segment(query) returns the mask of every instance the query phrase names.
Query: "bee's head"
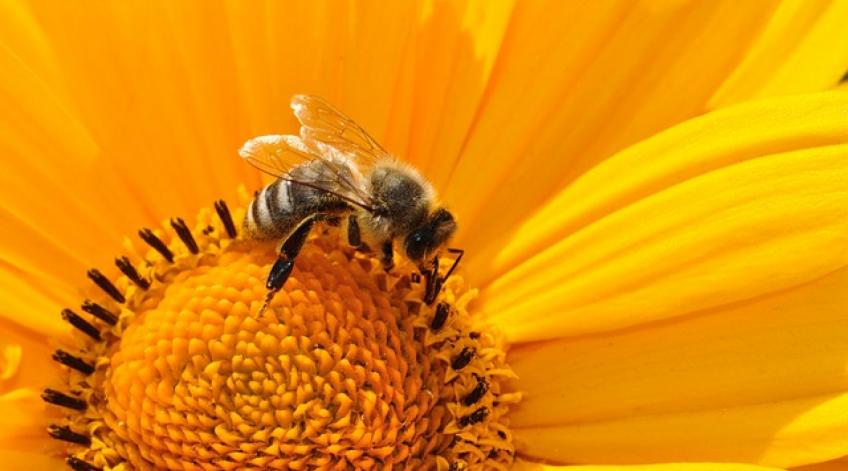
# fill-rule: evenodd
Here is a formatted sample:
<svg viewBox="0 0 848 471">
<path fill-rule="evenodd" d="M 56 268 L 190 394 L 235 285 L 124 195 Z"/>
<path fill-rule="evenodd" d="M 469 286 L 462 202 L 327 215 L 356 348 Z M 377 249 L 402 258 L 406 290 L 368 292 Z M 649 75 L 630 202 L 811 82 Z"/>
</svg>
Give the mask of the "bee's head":
<svg viewBox="0 0 848 471">
<path fill-rule="evenodd" d="M 445 244 L 456 231 L 457 225 L 453 216 L 449 211 L 443 208 L 439 208 L 428 215 L 424 222 L 408 234 L 405 240 L 404 245 L 407 256 L 413 262 L 420 263 L 432 253 Z"/>
</svg>

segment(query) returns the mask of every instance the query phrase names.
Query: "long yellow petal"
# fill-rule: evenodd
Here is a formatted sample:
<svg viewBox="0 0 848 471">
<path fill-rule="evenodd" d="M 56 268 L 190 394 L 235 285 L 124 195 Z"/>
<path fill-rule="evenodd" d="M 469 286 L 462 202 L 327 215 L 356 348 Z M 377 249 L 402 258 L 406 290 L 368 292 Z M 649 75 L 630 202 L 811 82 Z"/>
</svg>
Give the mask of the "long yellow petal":
<svg viewBox="0 0 848 471">
<path fill-rule="evenodd" d="M 848 93 L 836 92 L 777 100 L 730 109 L 684 124 L 617 155 L 563 192 L 544 212 L 552 219 L 535 218 L 527 223 L 515 243 L 504 249 L 508 261 L 556 232 L 564 237 L 495 281 L 486 289 L 485 307 L 492 322 L 501 325 L 512 341 L 528 341 L 616 329 L 674 317 L 758 296 L 810 281 L 848 264 L 848 192 L 844 189 L 848 176 L 848 148 L 842 144 L 848 137 Z"/>
<path fill-rule="evenodd" d="M 547 465 L 519 459 L 512 466 L 512 471 L 775 471 L 779 468 L 765 467 L 747 464 L 721 463 L 668 463 L 644 465 L 623 465 L 619 466 L 611 465 L 563 466 Z"/>
<path fill-rule="evenodd" d="M 776 95 L 824 90 L 835 86 L 848 68 L 848 36 L 844 35 L 848 16 L 848 2 L 840 0 L 792 0 L 782 2 L 774 14 L 764 32 L 746 56 L 744 60 L 710 101 L 710 107 L 715 108 L 749 99 Z"/>
<path fill-rule="evenodd" d="M 64 306 L 71 306 L 79 302 L 79 298 L 74 298 L 72 288 L 64 283 L 52 284 L 13 267 L 0 266 L 0 296 L 3 300 L 3 304 L 0 308 L 0 325 L 10 327 L 15 326 L 30 329 L 30 335 L 55 336 L 66 334 L 69 327 L 61 321 L 60 312 Z"/>
<path fill-rule="evenodd" d="M 0 4 L 0 104 L 12 118 L 0 124 L 0 145 L 7 167 L 0 177 L 0 259 L 27 289 L 0 289 L 0 294 L 16 304 L 1 315 L 35 329 L 55 320 L 55 308 L 73 297 L 88 267 L 110 267 L 124 237 L 173 215 L 186 216 L 222 197 L 231 199 L 239 183 L 258 188 L 261 175 L 236 156 L 236 149 L 252 135 L 297 131 L 287 104 L 293 92 L 323 94 L 379 138 L 390 150 L 423 166 L 452 167 L 493 66 L 511 11 L 511 2 L 501 2 L 493 8 L 486 2 L 394 2 L 389 5 L 352 5 L 329 1 L 298 5 L 273 2 L 225 2 L 222 8 L 208 8 L 206 2 L 98 3 L 82 9 L 38 1 Z M 23 314 L 18 307 L 32 302 L 31 289 L 43 289 L 51 307 Z M 440 166 L 432 155 L 445 157 Z"/>
<path fill-rule="evenodd" d="M 51 376 L 60 374 L 59 370 L 51 360 L 52 349 L 47 338 L 40 335 L 34 335 L 29 331 L 14 326 L 7 322 L 0 322 L 0 331 L 2 335 L 0 339 L 0 394 L 14 389 L 23 388 L 39 389 L 50 383 Z"/>
<path fill-rule="evenodd" d="M 0 427 L 0 450 L 9 450 L 39 453 L 45 452 L 48 446 L 47 426 L 52 422 L 58 420 L 60 416 L 56 410 L 52 409 L 41 400 L 38 393 L 29 389 L 19 389 L 0 395 L 0 414 L 3 418 L 3 427 Z"/>
<path fill-rule="evenodd" d="M 848 459 L 844 458 L 811 465 L 792 468 L 793 471 L 848 471 Z"/>
<path fill-rule="evenodd" d="M 456 164 L 469 129 L 473 124 L 511 21 L 514 1 L 510 0 L 496 2 L 475 0 L 466 2 L 446 1 L 424 2 L 416 34 L 411 39 L 404 52 L 405 56 L 396 88 L 387 144 L 395 148 L 398 156 L 414 164 L 427 176 L 435 179 L 438 187 L 445 183 L 444 177 Z"/>
<path fill-rule="evenodd" d="M 9 471 L 55 471 L 63 469 L 67 467 L 63 459 L 49 455 L 45 453 L 34 452 L 26 452 L 4 449 L 0 449 L 0 462 L 2 462 L 5 469 Z"/>
<path fill-rule="evenodd" d="M 560 426 L 517 428 L 513 430 L 517 445 L 525 455 L 578 463 L 630 463 L 670 461 L 699 461 L 722 460 L 737 462 L 750 462 L 780 467 L 785 467 L 820 461 L 843 455 L 848 447 L 848 394 L 831 394 L 773 403 L 675 414 L 644 415 L 601 422 Z"/>
<path fill-rule="evenodd" d="M 594 336 L 521 346 L 510 352 L 510 362 L 519 379 L 515 386 L 524 392 L 524 399 L 511 416 L 511 424 L 522 431 L 527 453 L 556 460 L 581 462 L 726 461 L 756 462 L 776 466 L 791 466 L 828 460 L 848 453 L 848 409 L 839 411 L 848 400 L 848 372 L 848 317 L 844 316 L 848 300 L 848 269 L 843 269 L 812 283 L 754 300 L 655 325 Z M 541 444 L 536 439 L 550 432 L 552 436 Z"/>
<path fill-rule="evenodd" d="M 460 238 L 466 245 L 500 246 L 508 238 L 512 228 L 561 187 L 613 153 L 667 127 L 703 112 L 709 99 L 742 60 L 748 48 L 763 30 L 778 2 L 708 1 L 680 2 L 520 2 L 516 5 L 498 58 L 456 168 L 437 169 L 430 174 L 440 188 L 448 188 L 445 198 L 458 213 L 462 224 Z M 539 28 L 541 24 L 558 24 L 555 28 Z"/>
</svg>

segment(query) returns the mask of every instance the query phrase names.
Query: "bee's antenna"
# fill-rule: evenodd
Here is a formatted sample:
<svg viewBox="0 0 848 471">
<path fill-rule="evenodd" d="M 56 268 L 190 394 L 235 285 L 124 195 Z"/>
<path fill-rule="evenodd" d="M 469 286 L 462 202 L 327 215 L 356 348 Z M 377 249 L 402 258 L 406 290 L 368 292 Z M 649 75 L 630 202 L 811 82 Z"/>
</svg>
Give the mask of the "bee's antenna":
<svg viewBox="0 0 848 471">
<path fill-rule="evenodd" d="M 448 279 L 459 264 L 464 254 L 464 250 L 456 248 L 448 248 L 447 251 L 452 254 L 457 254 L 457 257 L 451 267 L 441 280 L 445 281 Z"/>
</svg>

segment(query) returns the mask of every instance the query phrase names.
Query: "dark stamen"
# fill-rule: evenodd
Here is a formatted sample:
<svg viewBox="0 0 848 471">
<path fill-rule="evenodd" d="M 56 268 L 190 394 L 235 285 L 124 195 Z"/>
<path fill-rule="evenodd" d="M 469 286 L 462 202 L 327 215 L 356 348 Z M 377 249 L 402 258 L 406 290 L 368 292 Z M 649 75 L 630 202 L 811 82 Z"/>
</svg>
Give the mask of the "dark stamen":
<svg viewBox="0 0 848 471">
<path fill-rule="evenodd" d="M 63 364 L 80 372 L 87 375 L 93 373 L 95 369 L 94 365 L 88 363 L 82 359 L 62 350 L 56 350 L 52 356 L 53 360 Z"/>
<path fill-rule="evenodd" d="M 440 330 L 444 325 L 447 319 L 448 315 L 450 311 L 450 306 L 445 302 L 441 302 L 437 305 L 435 314 L 431 322 L 430 326 L 431 330 L 436 331 Z"/>
<path fill-rule="evenodd" d="M 459 419 L 459 426 L 464 427 L 471 425 L 481 422 L 487 417 L 489 412 L 487 408 L 481 407 L 471 413 Z"/>
<path fill-rule="evenodd" d="M 131 280 L 135 284 L 140 288 L 146 290 L 150 287 L 150 282 L 142 277 L 137 271 L 130 261 L 128 257 L 124 256 L 125 257 L 116 258 L 115 263 L 119 270 Z"/>
<path fill-rule="evenodd" d="M 223 200 L 220 200 L 215 202 L 214 206 L 217 213 L 225 228 L 227 233 L 230 238 L 235 238 L 237 234 L 236 228 L 233 222 L 231 214 L 226 204 Z"/>
<path fill-rule="evenodd" d="M 69 442 L 87 446 L 91 444 L 90 437 L 74 432 L 67 426 L 49 425 L 48 430 L 48 434 L 53 438 Z"/>
<path fill-rule="evenodd" d="M 152 230 L 143 227 L 138 233 L 141 239 L 162 255 L 168 262 L 173 262 L 174 256 L 168 247 L 154 234 Z"/>
<path fill-rule="evenodd" d="M 48 389 L 43 390 L 41 396 L 44 401 L 52 404 L 80 411 L 86 410 L 87 404 L 84 400 L 71 396 L 65 394 L 59 391 Z"/>
<path fill-rule="evenodd" d="M 210 226 L 206 226 L 203 230 L 202 232 L 204 235 L 208 235 L 214 232 L 214 227 Z"/>
<path fill-rule="evenodd" d="M 190 230 L 182 218 L 173 218 L 171 221 L 171 225 L 179 237 L 192 254 L 200 253 L 198 247 Z"/>
<path fill-rule="evenodd" d="M 71 457 L 66 458 L 66 463 L 75 471 L 102 471 L 102 468 L 93 465 L 83 460 L 73 456 L 69 456 Z"/>
<path fill-rule="evenodd" d="M 488 390 L 488 383 L 484 380 L 478 378 L 478 382 L 476 386 L 462 401 L 465 406 L 470 406 L 478 402 L 485 394 Z"/>
<path fill-rule="evenodd" d="M 93 282 L 118 303 L 125 303 L 125 296 L 117 289 L 111 281 L 107 278 L 97 269 L 90 269 L 87 273 L 87 275 Z"/>
<path fill-rule="evenodd" d="M 102 306 L 89 300 L 85 300 L 81 306 L 82 310 L 94 316 L 110 325 L 116 325 L 119 317 Z"/>
<path fill-rule="evenodd" d="M 93 339 L 97 341 L 101 340 L 100 332 L 91 324 L 69 309 L 63 309 L 61 313 L 63 319 L 68 322 L 73 326 Z"/>
<path fill-rule="evenodd" d="M 451 367 L 455 370 L 460 370 L 469 364 L 473 357 L 475 353 L 474 348 L 470 347 L 464 347 L 462 351 L 452 360 Z"/>
</svg>

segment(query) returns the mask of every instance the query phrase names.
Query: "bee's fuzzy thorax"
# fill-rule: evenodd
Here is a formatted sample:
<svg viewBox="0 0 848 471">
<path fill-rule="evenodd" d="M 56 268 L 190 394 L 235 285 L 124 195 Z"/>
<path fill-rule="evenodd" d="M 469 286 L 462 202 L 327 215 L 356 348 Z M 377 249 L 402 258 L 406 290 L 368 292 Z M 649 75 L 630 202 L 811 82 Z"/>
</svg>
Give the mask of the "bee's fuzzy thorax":
<svg viewBox="0 0 848 471">
<path fill-rule="evenodd" d="M 375 166 L 368 178 L 370 192 L 379 208 L 372 214 L 365 214 L 365 224 L 376 234 L 386 237 L 392 237 L 410 232 L 424 221 L 430 211 L 434 192 L 431 186 L 414 168 L 396 161 L 387 160 Z"/>
</svg>

